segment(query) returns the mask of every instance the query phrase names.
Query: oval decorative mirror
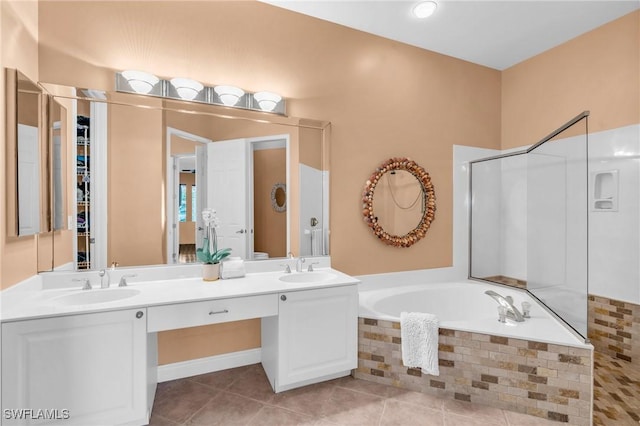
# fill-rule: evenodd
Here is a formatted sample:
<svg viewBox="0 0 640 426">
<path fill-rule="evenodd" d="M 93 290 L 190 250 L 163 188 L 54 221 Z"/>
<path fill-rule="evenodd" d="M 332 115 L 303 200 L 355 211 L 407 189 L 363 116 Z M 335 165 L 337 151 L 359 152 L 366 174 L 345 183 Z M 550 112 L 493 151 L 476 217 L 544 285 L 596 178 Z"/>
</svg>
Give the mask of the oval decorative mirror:
<svg viewBox="0 0 640 426">
<path fill-rule="evenodd" d="M 384 243 L 396 247 L 410 247 L 425 236 L 435 216 L 435 191 L 429 175 L 420 165 L 408 158 L 392 158 L 382 163 L 367 180 L 362 199 L 364 220 L 376 236 Z"/>
<path fill-rule="evenodd" d="M 271 201 L 273 209 L 277 212 L 286 212 L 286 185 L 283 183 L 276 183 L 273 187 L 271 193 Z"/>
</svg>

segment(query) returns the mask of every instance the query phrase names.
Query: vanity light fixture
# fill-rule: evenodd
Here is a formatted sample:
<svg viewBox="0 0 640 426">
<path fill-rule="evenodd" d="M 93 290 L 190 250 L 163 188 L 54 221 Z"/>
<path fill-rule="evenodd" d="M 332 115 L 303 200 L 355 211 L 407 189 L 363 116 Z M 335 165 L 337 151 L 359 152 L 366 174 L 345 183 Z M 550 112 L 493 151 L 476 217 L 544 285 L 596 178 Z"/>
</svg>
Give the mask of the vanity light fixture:
<svg viewBox="0 0 640 426">
<path fill-rule="evenodd" d="M 414 6 L 412 11 L 415 16 L 420 19 L 426 18 L 432 15 L 436 10 L 438 5 L 436 1 L 425 1 L 418 3 Z"/>
<path fill-rule="evenodd" d="M 234 86 L 224 85 L 216 86 L 213 89 L 220 99 L 223 104 L 227 106 L 235 106 L 239 100 L 245 93 L 242 89 Z"/>
<path fill-rule="evenodd" d="M 153 88 L 160 80 L 159 78 L 152 74 L 146 72 L 135 70 L 128 70 L 121 73 L 135 92 L 141 94 L 146 94 L 150 93 Z"/>
<path fill-rule="evenodd" d="M 189 78 L 174 78 L 164 79 L 145 72 L 129 70 L 115 73 L 115 88 L 117 92 L 131 93 L 183 101 L 200 103 L 265 112 L 282 115 L 286 115 L 286 103 L 282 96 L 272 92 L 264 91 L 256 93 L 248 92 L 240 88 L 228 85 L 208 86 Z"/>
<path fill-rule="evenodd" d="M 203 90 L 204 86 L 199 82 L 195 80 L 187 78 L 172 78 L 170 81 L 171 85 L 175 88 L 181 98 L 187 100 L 191 100 L 195 99 L 198 94 Z"/>
<path fill-rule="evenodd" d="M 105 91 L 93 89 L 83 89 L 82 92 L 86 97 L 101 100 L 107 100 L 107 95 Z"/>
<path fill-rule="evenodd" d="M 258 102 L 259 108 L 264 111 L 270 112 L 274 110 L 277 105 L 281 100 L 281 96 L 275 93 L 266 91 L 262 91 L 256 93 L 253 95 L 254 99 Z"/>
</svg>

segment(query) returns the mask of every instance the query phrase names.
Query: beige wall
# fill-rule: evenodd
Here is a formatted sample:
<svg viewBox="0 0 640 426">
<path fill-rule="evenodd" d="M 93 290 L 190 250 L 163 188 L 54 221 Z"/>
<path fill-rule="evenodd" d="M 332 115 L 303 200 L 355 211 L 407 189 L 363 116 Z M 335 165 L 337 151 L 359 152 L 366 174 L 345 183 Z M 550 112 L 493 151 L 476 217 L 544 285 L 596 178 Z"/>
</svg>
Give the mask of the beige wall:
<svg viewBox="0 0 640 426">
<path fill-rule="evenodd" d="M 248 320 L 166 331 L 158 334 L 159 365 L 167 364 L 239 351 L 259 348 L 261 344 L 261 336 L 260 319 Z"/>
<path fill-rule="evenodd" d="M 0 63 L 3 75 L 0 79 L 0 99 L 4 100 L 6 92 L 4 73 L 4 67 L 17 68 L 33 81 L 39 81 L 38 58 L 38 4 L 34 1 L 21 1 L 3 0 L 0 4 L 0 44 L 1 48 Z M 8 180 L 6 176 L 6 142 L 5 103 L 3 100 L 0 104 L 0 158 L 0 176 L 2 176 L 2 197 L 0 197 L 0 288 L 6 288 L 20 281 L 36 274 L 38 269 L 37 258 L 37 237 L 31 236 L 17 238 L 7 237 L 6 198 L 6 184 Z"/>
<path fill-rule="evenodd" d="M 640 123 L 640 11 L 636 11 L 510 68 L 502 72 L 502 148 L 509 148 L 533 144 L 584 110 L 589 110 L 589 132 L 595 132 L 633 124 Z"/>
<path fill-rule="evenodd" d="M 286 149 L 269 149 L 254 151 L 254 250 L 268 253 L 270 257 L 286 257 L 286 212 L 277 212 L 272 208 L 271 199 L 271 193 L 273 186 L 277 183 L 286 183 Z"/>
<path fill-rule="evenodd" d="M 164 234 L 165 198 L 162 185 L 157 183 L 164 174 L 163 117 L 161 110 L 143 109 L 117 105 L 110 105 L 108 111 L 109 121 L 108 138 L 109 159 L 118 159 L 108 163 L 108 199 L 109 235 L 107 247 L 107 265 L 116 262 L 121 266 L 158 264 L 165 263 L 166 251 Z M 150 210 L 147 206 L 158 206 L 159 208 Z"/>
</svg>

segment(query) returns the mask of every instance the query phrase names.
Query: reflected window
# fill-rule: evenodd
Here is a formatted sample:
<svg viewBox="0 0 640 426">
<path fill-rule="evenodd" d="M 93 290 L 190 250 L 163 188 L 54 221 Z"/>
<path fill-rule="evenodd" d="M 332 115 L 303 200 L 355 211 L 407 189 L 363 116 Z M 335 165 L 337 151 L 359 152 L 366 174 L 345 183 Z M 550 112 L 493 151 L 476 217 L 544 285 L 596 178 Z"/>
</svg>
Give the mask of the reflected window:
<svg viewBox="0 0 640 426">
<path fill-rule="evenodd" d="M 186 184 L 180 184 L 179 187 L 179 206 L 178 210 L 179 216 L 179 221 L 182 222 L 186 222 L 187 205 L 186 192 Z"/>
<path fill-rule="evenodd" d="M 197 204 L 196 202 L 197 198 L 196 185 L 192 185 L 191 188 L 191 221 L 196 223 L 197 219 L 197 210 L 196 208 Z"/>
</svg>

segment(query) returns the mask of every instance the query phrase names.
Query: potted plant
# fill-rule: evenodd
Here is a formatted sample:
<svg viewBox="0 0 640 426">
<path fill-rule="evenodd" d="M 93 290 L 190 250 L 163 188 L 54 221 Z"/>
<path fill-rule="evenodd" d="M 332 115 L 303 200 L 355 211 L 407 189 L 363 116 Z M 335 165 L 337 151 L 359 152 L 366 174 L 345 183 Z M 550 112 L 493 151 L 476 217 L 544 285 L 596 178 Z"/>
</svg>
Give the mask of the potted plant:
<svg viewBox="0 0 640 426">
<path fill-rule="evenodd" d="M 221 225 L 214 209 L 207 208 L 202 211 L 202 216 L 205 228 L 205 236 L 203 240 L 203 247 L 196 249 L 197 260 L 203 263 L 203 281 L 216 281 L 219 277 L 219 272 L 220 262 L 225 258 L 231 254 L 231 248 L 226 248 L 218 250 L 217 243 L 217 233 L 216 229 Z"/>
</svg>

